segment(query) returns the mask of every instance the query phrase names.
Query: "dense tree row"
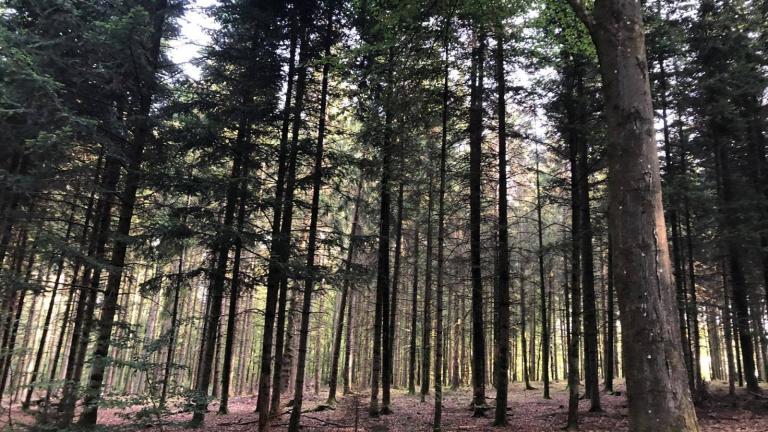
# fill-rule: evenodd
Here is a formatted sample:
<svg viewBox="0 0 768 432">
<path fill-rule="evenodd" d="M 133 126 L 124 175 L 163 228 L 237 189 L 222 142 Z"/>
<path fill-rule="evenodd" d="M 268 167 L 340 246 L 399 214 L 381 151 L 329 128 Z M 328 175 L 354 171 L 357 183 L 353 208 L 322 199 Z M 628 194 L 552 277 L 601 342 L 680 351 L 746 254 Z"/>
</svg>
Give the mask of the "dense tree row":
<svg viewBox="0 0 768 432">
<path fill-rule="evenodd" d="M 0 296 L 0 398 L 34 412 L 40 428 L 94 427 L 101 406 L 139 405 L 142 421 L 155 422 L 180 409 L 190 412 L 192 425 L 202 425 L 213 400 L 226 415 L 232 395 L 253 395 L 259 430 L 267 430 L 290 399 L 290 430 L 299 430 L 305 392 L 327 391 L 327 406 L 353 391 L 369 391 L 369 416 L 393 413 L 393 388 L 435 399 L 433 428 L 440 431 L 444 391 L 471 387 L 472 416 L 493 415 L 495 425 L 507 425 L 510 381 L 517 381 L 549 398 L 551 381 L 567 380 L 569 395 L 567 427 L 577 429 L 580 397 L 596 412 L 619 378 L 625 381 L 632 430 L 696 431 L 695 404 L 708 398 L 708 381 L 727 380 L 731 395 L 739 385 L 756 394 L 768 376 L 768 183 L 766 179 L 768 3 L 763 1 L 629 2 L 538 1 L 222 0 L 206 11 L 218 24 L 196 63 L 201 78 L 193 79 L 170 60 L 170 44 L 192 4 L 184 0 L 6 0 L 0 3 Z"/>
</svg>

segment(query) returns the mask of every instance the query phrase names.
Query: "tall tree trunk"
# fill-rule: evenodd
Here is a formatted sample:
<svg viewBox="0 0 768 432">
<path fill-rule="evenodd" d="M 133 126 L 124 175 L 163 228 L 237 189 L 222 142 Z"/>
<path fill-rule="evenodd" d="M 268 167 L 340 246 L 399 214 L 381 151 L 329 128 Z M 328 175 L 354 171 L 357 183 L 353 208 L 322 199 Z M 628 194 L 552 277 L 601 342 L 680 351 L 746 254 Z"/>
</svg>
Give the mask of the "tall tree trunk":
<svg viewBox="0 0 768 432">
<path fill-rule="evenodd" d="M 374 321 L 374 330 L 371 384 L 371 397 L 369 409 L 369 415 L 373 417 L 389 413 L 388 405 L 379 406 L 378 398 L 379 382 L 380 374 L 382 387 L 386 388 L 389 384 L 387 369 L 390 365 L 382 363 L 387 362 L 387 356 L 381 351 L 389 348 L 389 237 L 391 212 L 389 183 L 391 175 L 391 146 L 389 129 L 391 125 L 391 117 L 390 113 L 385 113 L 385 136 L 381 145 L 382 169 L 382 175 L 380 183 L 380 206 L 379 241 L 377 259 L 376 302 Z"/>
<path fill-rule="evenodd" d="M 176 279 L 173 291 L 173 298 L 168 335 L 168 344 L 161 386 L 160 407 L 165 407 L 166 400 L 172 371 L 173 359 L 175 344 L 177 338 L 179 322 L 178 318 L 179 300 L 182 286 L 185 255 L 186 249 L 183 246 L 180 252 Z"/>
<path fill-rule="evenodd" d="M 227 322 L 227 330 L 224 349 L 221 382 L 221 395 L 218 413 L 227 415 L 232 367 L 232 353 L 234 345 L 237 322 L 237 313 L 240 290 L 240 275 L 241 257 L 243 246 L 242 238 L 244 229 L 248 196 L 249 156 L 251 151 L 250 138 L 244 137 L 246 147 L 240 179 L 236 184 L 239 191 L 239 202 L 237 218 L 237 223 L 234 241 L 234 251 L 232 275 Z M 246 119 L 241 126 L 246 128 L 250 125 Z"/>
<path fill-rule="evenodd" d="M 544 254 L 543 233 L 542 208 L 539 163 L 539 154 L 537 147 L 536 152 L 536 167 L 535 176 L 536 198 L 537 226 L 538 250 L 538 262 L 540 305 L 541 337 L 541 366 L 543 386 L 543 399 L 550 399 L 549 378 L 549 361 L 550 339 L 547 308 L 547 297 L 545 283 Z"/>
<path fill-rule="evenodd" d="M 290 248 L 290 238 L 284 238 L 285 224 L 280 222 L 286 217 L 282 213 L 282 208 L 286 201 L 292 201 L 293 197 L 284 196 L 286 190 L 291 189 L 283 182 L 293 182 L 295 175 L 295 161 L 304 102 L 304 94 L 306 85 L 307 65 L 309 54 L 307 27 L 309 17 L 307 7 L 300 2 L 301 7 L 296 12 L 299 18 L 295 31 L 300 41 L 299 68 L 296 74 L 296 90 L 292 111 L 289 103 L 292 95 L 287 92 L 279 154 L 278 173 L 273 211 L 272 231 L 264 317 L 264 325 L 261 345 L 260 370 L 258 382 L 257 409 L 259 416 L 258 430 L 262 432 L 268 430 L 270 414 L 278 411 L 280 386 L 274 384 L 280 381 L 281 372 L 278 365 L 283 364 L 275 358 L 274 377 L 272 367 L 273 338 L 275 333 L 275 317 L 279 294 L 284 293 L 283 300 L 287 299 L 287 287 L 283 282 L 285 271 L 284 267 Z M 290 110 L 293 112 L 291 131 L 292 135 L 290 146 L 287 137 L 287 123 Z M 293 53 L 290 53 L 288 84 L 292 84 Z M 278 325 L 278 340 L 283 329 Z M 287 167 L 284 159 L 289 152 Z M 275 356 L 283 354 L 275 350 Z M 270 386 L 273 391 L 270 399 Z M 285 316 L 284 308 L 281 316 Z"/>
<path fill-rule="evenodd" d="M 670 226 L 673 266 L 678 308 L 679 323 L 681 336 L 681 342 L 689 380 L 689 384 L 692 394 L 696 396 L 696 387 L 694 375 L 694 361 L 689 342 L 689 330 L 687 326 L 687 297 L 685 285 L 685 273 L 683 269 L 682 250 L 680 238 L 677 205 L 677 197 L 672 189 L 669 194 L 671 196 L 666 215 L 670 222 Z M 659 96 L 662 115 L 663 144 L 666 169 L 665 178 L 670 188 L 674 187 L 677 175 L 677 170 L 673 162 L 669 128 L 667 118 L 667 78 L 663 55 L 660 54 L 658 59 L 660 92 Z"/>
<path fill-rule="evenodd" d="M 496 292 L 494 296 L 497 315 L 497 330 L 493 370 L 495 375 L 496 395 L 496 406 L 494 420 L 494 425 L 503 426 L 508 424 L 507 409 L 510 349 L 509 345 L 510 317 L 510 271 L 507 188 L 506 95 L 506 84 L 504 58 L 504 46 L 505 40 L 503 28 L 497 28 L 496 67 L 498 131 L 499 140 L 498 147 L 498 257 L 497 274 L 498 282 L 494 287 Z M 446 72 L 444 90 L 447 90 L 447 83 L 448 77 Z"/>
<path fill-rule="evenodd" d="M 727 266 L 724 259 L 721 265 L 722 277 L 723 299 L 721 321 L 723 322 L 724 334 L 726 349 L 726 357 L 728 373 L 729 395 L 731 396 L 735 395 L 735 389 L 736 373 L 735 362 L 733 352 L 733 337 L 732 320 L 730 308 L 729 290 L 727 272 Z"/>
<path fill-rule="evenodd" d="M 65 371 L 65 381 L 60 402 L 58 406 L 58 426 L 63 429 L 69 427 L 74 416 L 77 390 L 82 373 L 83 364 L 92 326 L 95 303 L 101 276 L 102 266 L 90 264 L 86 261 L 87 266 L 83 272 L 73 324 L 73 329 Z M 113 155 L 105 154 L 106 159 L 100 186 L 102 191 L 96 207 L 96 219 L 89 244 L 87 257 L 102 264 L 105 260 L 106 246 L 109 236 L 115 193 L 120 174 L 120 167 L 118 159 Z M 72 288 L 76 287 L 76 281 L 72 280 Z"/>
<path fill-rule="evenodd" d="M 606 320 L 606 337 L 604 349 L 604 353 L 605 383 L 604 387 L 606 392 L 611 395 L 614 392 L 613 385 L 613 379 L 615 374 L 614 367 L 615 345 L 615 317 L 613 271 L 612 246 L 612 240 L 609 234 L 608 238 L 607 265 L 607 297 Z"/>
<path fill-rule="evenodd" d="M 528 354 L 527 331 L 527 322 L 525 298 L 525 279 L 524 270 L 525 266 L 521 259 L 519 266 L 520 302 L 520 327 L 521 345 L 523 378 L 526 390 L 534 390 L 534 387 L 530 383 L 530 372 Z"/>
<path fill-rule="evenodd" d="M 416 354 L 418 308 L 418 294 L 419 272 L 420 232 L 419 228 L 420 226 L 419 219 L 415 218 L 414 228 L 413 253 L 413 267 L 412 271 L 413 275 L 412 284 L 411 309 L 411 316 L 409 352 L 408 375 L 408 394 L 416 394 L 415 384 L 417 359 Z"/>
<path fill-rule="evenodd" d="M 244 167 L 247 163 L 246 144 L 248 137 L 246 130 L 248 122 L 247 117 L 244 112 L 236 140 L 236 146 L 225 203 L 222 232 L 214 247 L 213 267 L 206 308 L 205 317 L 195 390 L 194 402 L 195 406 L 192 421 L 192 425 L 199 425 L 203 423 L 208 404 L 208 393 L 214 365 L 218 365 L 217 358 L 219 329 L 229 254 L 234 240 L 231 233 L 233 226 L 240 188 L 240 178 L 244 171 Z M 243 99 L 244 105 L 250 98 L 247 94 Z M 217 381 L 214 376 L 213 383 Z"/>
<path fill-rule="evenodd" d="M 579 0 L 569 0 L 575 11 L 588 28 L 596 46 L 600 63 L 608 124 L 609 212 L 609 230 L 614 240 L 615 277 L 622 320 L 623 344 L 631 430 L 677 431 L 698 431 L 696 416 L 685 377 L 667 372 L 684 368 L 684 360 L 679 342 L 681 338 L 672 290 L 671 269 L 666 237 L 657 151 L 654 138 L 653 108 L 651 103 L 641 4 L 619 0 L 597 0 L 590 15 Z"/>
<path fill-rule="evenodd" d="M 395 231 L 395 252 L 391 286 L 390 317 L 388 324 L 390 338 L 389 345 L 385 351 L 385 353 L 389 358 L 390 371 L 388 372 L 392 381 L 393 377 L 394 366 L 392 358 L 395 347 L 394 346 L 397 328 L 396 324 L 397 320 L 398 285 L 400 280 L 401 266 L 402 240 L 403 208 L 404 178 L 400 178 L 397 201 L 398 210 Z M 390 394 L 387 390 L 383 396 L 383 405 L 387 407 L 390 403 Z M 402 162 L 401 164 L 401 177 L 402 175 Z"/>
<path fill-rule="evenodd" d="M 580 223 L 581 216 L 579 186 L 580 168 L 578 162 L 578 150 L 577 143 L 581 138 L 581 128 L 577 122 L 577 103 L 576 90 L 580 64 L 575 58 L 567 68 L 564 77 L 566 115 L 567 119 L 566 137 L 569 149 L 571 218 L 571 267 L 570 328 L 568 352 L 568 378 L 569 402 L 566 428 L 570 430 L 578 429 L 578 416 L 580 369 L 579 357 L 581 333 L 581 250 L 579 236 L 581 228 Z"/>
<path fill-rule="evenodd" d="M 582 271 L 581 289 L 583 296 L 584 344 L 585 358 L 585 387 L 591 403 L 590 411 L 601 411 L 598 366 L 598 330 L 596 300 L 594 281 L 593 233 L 591 219 L 590 198 L 588 149 L 585 137 L 581 135 L 576 142 L 578 150 L 579 178 L 578 176 L 579 186 L 578 190 L 580 203 L 578 207 L 580 214 L 579 221 L 581 225 L 579 235 Z M 576 85 L 577 96 L 578 100 L 584 100 L 583 78 L 579 73 Z M 578 127 L 583 129 L 587 127 L 583 110 L 577 115 Z"/>
<path fill-rule="evenodd" d="M 127 239 L 129 235 L 137 193 L 141 180 L 141 170 L 144 148 L 151 138 L 152 130 L 149 118 L 155 86 L 154 81 L 146 82 L 141 78 L 142 71 L 134 70 L 138 87 L 141 89 L 138 111 L 138 123 L 135 127 L 133 141 L 130 145 L 129 158 L 124 188 L 121 198 L 122 203 L 117 229 L 118 236 L 115 238 L 110 265 L 114 268 L 109 274 L 102 304 L 102 312 L 99 322 L 96 343 L 94 350 L 90 375 L 88 381 L 88 390 L 83 402 L 83 409 L 78 424 L 89 426 L 96 424 L 98 409 L 105 371 L 108 364 L 108 355 L 115 315 L 117 311 L 119 292 L 128 244 Z M 152 34 L 150 35 L 148 60 L 153 81 L 158 70 L 161 52 L 161 45 L 166 19 L 167 0 L 160 0 L 148 11 L 152 20 Z"/>
<path fill-rule="evenodd" d="M 328 397 L 327 402 L 328 405 L 335 405 L 338 376 L 338 371 L 342 337 L 344 333 L 344 315 L 348 300 L 351 280 L 351 271 L 352 261 L 355 255 L 356 238 L 354 237 L 358 234 L 359 216 L 359 211 L 362 195 L 363 180 L 361 179 L 358 185 L 355 201 L 351 226 L 350 230 L 349 241 L 345 265 L 345 278 L 343 282 L 336 323 L 333 343 Z M 350 341 L 347 341 L 347 347 Z"/>
<path fill-rule="evenodd" d="M 269 268 L 261 356 L 257 408 L 259 415 L 258 431 L 262 431 L 268 429 L 268 416 L 270 409 L 270 389 L 272 350 L 272 339 L 274 330 L 275 308 L 278 302 L 278 291 L 280 287 L 280 267 L 279 256 L 281 244 L 281 229 L 282 211 L 289 145 L 288 141 L 291 122 L 292 107 L 296 52 L 299 34 L 301 30 L 297 24 L 296 13 L 290 23 L 290 28 L 287 82 L 282 115 L 281 137 L 278 151 L 277 170 L 273 207 Z M 300 104 L 303 96 L 295 98 Z M 279 393 L 280 386 L 274 386 Z M 274 374 L 279 374 L 277 366 Z M 285 296 L 283 296 L 283 306 L 285 303 Z M 303 20 L 300 25 L 304 25 Z"/>
<path fill-rule="evenodd" d="M 427 238 L 425 272 L 425 278 L 422 332 L 422 358 L 420 366 L 420 381 L 421 385 L 420 394 L 420 401 L 425 402 L 426 396 L 429 392 L 430 375 L 431 341 L 432 327 L 431 328 L 432 279 L 432 258 L 433 248 L 432 241 L 433 190 L 432 175 L 428 174 L 429 178 L 428 191 L 427 230 L 426 234 Z"/>
<path fill-rule="evenodd" d="M 38 347 L 26 395 L 22 405 L 22 409 L 26 409 L 30 406 L 32 397 L 45 350 L 49 330 L 54 311 L 56 301 L 56 297 L 61 280 L 64 267 L 64 254 L 60 254 L 58 258 L 56 264 L 57 269 L 53 287 L 52 288 L 50 301 L 43 324 L 43 328 Z M 75 210 L 77 210 L 73 204 L 64 239 L 65 244 L 69 240 L 74 222 Z"/>
<path fill-rule="evenodd" d="M 322 172 L 324 145 L 326 130 L 326 114 L 328 95 L 328 85 L 330 68 L 333 25 L 334 1 L 328 7 L 326 29 L 324 37 L 324 61 L 322 71 L 322 77 L 320 103 L 318 133 L 314 154 L 314 163 L 310 223 L 309 227 L 306 269 L 307 273 L 303 293 L 296 380 L 294 394 L 294 402 L 290 417 L 288 431 L 293 432 L 298 432 L 300 428 L 300 419 L 303 400 L 304 380 L 309 330 L 311 305 L 313 289 L 316 277 L 315 258 L 317 246 L 317 227 L 318 223 L 320 194 L 322 185 Z M 320 346 L 314 349 L 320 350 Z"/>
<path fill-rule="evenodd" d="M 279 277 L 279 287 L 277 295 L 276 328 L 272 333 L 275 339 L 274 348 L 274 370 L 272 374 L 272 392 L 269 405 L 269 415 L 272 419 L 278 414 L 281 393 L 289 388 L 288 381 L 292 370 L 293 350 L 292 339 L 293 332 L 286 336 L 286 324 L 288 316 L 295 318 L 295 309 L 285 312 L 288 299 L 288 282 L 286 269 L 290 255 L 290 248 L 293 214 L 293 200 L 296 177 L 296 160 L 298 149 L 298 137 L 300 130 L 300 119 L 301 111 L 296 111 L 294 115 L 291 131 L 291 139 L 287 172 L 281 178 L 278 174 L 279 188 L 279 200 L 276 194 L 276 205 L 282 205 L 282 210 L 275 207 L 273 234 L 281 244 L 276 252 L 280 268 L 271 268 L 270 273 L 274 277 Z M 309 57 L 307 37 L 302 34 L 294 111 L 303 109 L 303 97 L 306 87 L 307 61 Z M 303 30 L 297 29 L 294 20 L 292 23 L 289 53 L 289 64 L 288 89 L 285 97 L 290 99 L 295 67 L 294 63 L 298 31 L 306 31 L 306 18 L 303 14 L 301 24 Z M 290 104 L 286 101 L 283 123 L 283 134 L 280 138 L 287 140 Z M 292 294 L 291 304 L 296 301 Z M 290 352 L 290 361 L 285 361 Z M 274 326 L 274 316 L 271 320 Z"/>
<path fill-rule="evenodd" d="M 434 388 L 435 392 L 433 428 L 436 432 L 441 430 L 442 414 L 442 395 L 443 376 L 442 372 L 444 355 L 443 350 L 443 313 L 445 250 L 445 209 L 446 175 L 448 111 L 448 81 L 449 77 L 448 60 L 447 19 L 446 22 L 444 40 L 444 63 L 442 105 L 442 124 L 439 169 L 438 206 L 438 235 L 436 273 L 437 273 L 436 294 L 435 354 L 435 378 Z"/>
<path fill-rule="evenodd" d="M 486 409 L 485 390 L 486 373 L 485 368 L 486 352 L 483 322 L 483 303 L 481 251 L 481 197 L 483 108 L 484 85 L 483 81 L 486 41 L 484 34 L 479 34 L 477 44 L 473 49 L 471 72 L 470 118 L 469 123 L 470 145 L 470 249 L 472 289 L 472 373 L 474 417 L 483 416 Z"/>
</svg>

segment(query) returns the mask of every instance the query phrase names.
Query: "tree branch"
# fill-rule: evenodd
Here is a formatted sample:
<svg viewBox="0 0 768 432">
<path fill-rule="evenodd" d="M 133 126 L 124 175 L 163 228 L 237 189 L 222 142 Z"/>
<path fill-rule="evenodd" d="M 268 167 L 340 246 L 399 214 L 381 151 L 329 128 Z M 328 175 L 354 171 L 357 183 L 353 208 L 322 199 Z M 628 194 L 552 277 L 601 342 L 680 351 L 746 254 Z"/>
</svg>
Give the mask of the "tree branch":
<svg viewBox="0 0 768 432">
<path fill-rule="evenodd" d="M 592 33 L 594 26 L 594 20 L 590 13 L 589 14 L 581 0 L 567 0 L 573 10 L 577 16 L 587 28 Z"/>
</svg>

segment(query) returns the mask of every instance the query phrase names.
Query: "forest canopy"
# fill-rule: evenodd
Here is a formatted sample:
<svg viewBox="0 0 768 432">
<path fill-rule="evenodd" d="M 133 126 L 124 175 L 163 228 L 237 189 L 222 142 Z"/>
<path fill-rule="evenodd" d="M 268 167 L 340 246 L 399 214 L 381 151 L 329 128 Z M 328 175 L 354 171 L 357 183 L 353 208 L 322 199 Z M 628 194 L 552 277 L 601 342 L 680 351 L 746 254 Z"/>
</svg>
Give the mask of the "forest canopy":
<svg viewBox="0 0 768 432">
<path fill-rule="evenodd" d="M 200 428 L 207 430 L 450 430 L 469 429 L 651 431 L 768 430 L 764 390 L 768 373 L 768 1 L 764 0 L 111 0 L 0 0 L 0 414 L 5 427 L 56 430 Z"/>
</svg>

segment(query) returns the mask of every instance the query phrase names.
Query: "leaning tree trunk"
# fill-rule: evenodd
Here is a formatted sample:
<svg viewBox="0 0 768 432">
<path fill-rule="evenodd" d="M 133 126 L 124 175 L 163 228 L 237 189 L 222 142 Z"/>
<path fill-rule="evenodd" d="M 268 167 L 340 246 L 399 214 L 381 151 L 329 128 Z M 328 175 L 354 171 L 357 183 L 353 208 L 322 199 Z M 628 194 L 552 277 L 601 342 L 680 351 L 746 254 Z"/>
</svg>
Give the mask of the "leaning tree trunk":
<svg viewBox="0 0 768 432">
<path fill-rule="evenodd" d="M 593 15 L 587 12 L 579 0 L 569 0 L 576 12 L 588 28 L 597 48 L 603 82 L 609 142 L 608 155 L 609 230 L 614 241 L 615 282 L 617 287 L 622 325 L 623 354 L 627 385 L 630 427 L 634 431 L 698 431 L 698 425 L 686 377 L 678 372 L 685 367 L 680 343 L 680 332 L 676 310 L 661 193 L 661 186 L 643 28 L 641 3 L 623 0 L 596 0 Z"/>
</svg>

